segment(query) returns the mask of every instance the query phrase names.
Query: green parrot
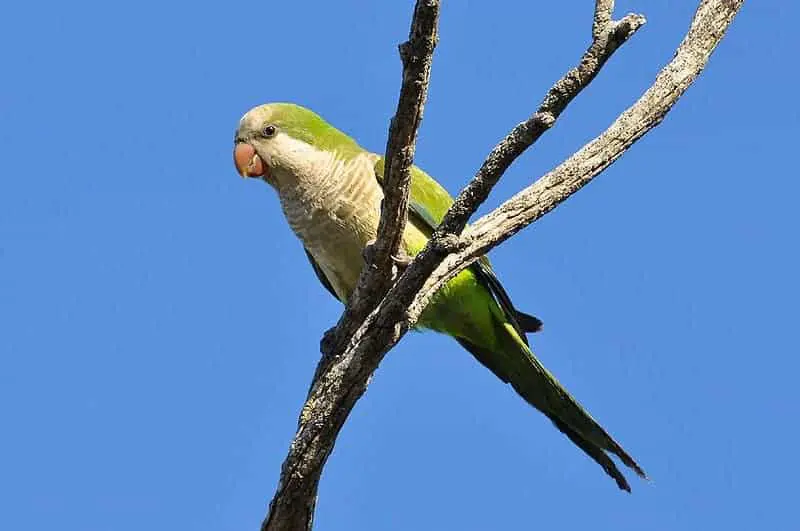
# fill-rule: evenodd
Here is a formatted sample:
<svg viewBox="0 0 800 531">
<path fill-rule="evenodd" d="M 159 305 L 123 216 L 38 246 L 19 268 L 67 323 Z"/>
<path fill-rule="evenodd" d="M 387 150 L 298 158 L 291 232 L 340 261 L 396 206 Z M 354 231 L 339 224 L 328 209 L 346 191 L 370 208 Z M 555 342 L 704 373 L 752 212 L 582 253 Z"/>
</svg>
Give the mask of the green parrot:
<svg viewBox="0 0 800 531">
<path fill-rule="evenodd" d="M 261 178 L 277 191 L 283 212 L 292 230 L 302 242 L 313 269 L 324 287 L 344 304 L 355 287 L 364 263 L 363 248 L 376 237 L 383 194 L 383 157 L 362 148 L 351 138 L 308 109 L 289 103 L 272 103 L 253 108 L 242 117 L 235 135 L 234 160 L 238 172 L 244 177 Z M 630 486 L 608 454 L 613 454 L 640 476 L 646 478 L 645 473 L 620 445 L 591 417 L 532 353 L 526 335 L 541 329 L 541 321 L 516 309 L 492 269 L 488 259 L 484 257 L 447 283 L 435 296 L 421 316 L 417 327 L 437 331 L 451 336 L 503 382 L 509 383 L 524 400 L 547 416 L 558 429 L 595 461 L 615 480 L 620 489 L 630 492 Z M 409 220 L 403 236 L 401 250 L 410 257 L 420 252 L 454 200 L 447 191 L 421 169 L 413 166 L 411 173 Z"/>
</svg>

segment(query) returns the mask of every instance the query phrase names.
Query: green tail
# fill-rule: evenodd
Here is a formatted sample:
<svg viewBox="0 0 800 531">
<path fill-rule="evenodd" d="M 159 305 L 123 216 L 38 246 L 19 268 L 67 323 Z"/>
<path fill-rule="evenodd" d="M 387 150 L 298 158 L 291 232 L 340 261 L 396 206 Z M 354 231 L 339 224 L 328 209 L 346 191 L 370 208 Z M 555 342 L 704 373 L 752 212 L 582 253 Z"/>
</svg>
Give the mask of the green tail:
<svg viewBox="0 0 800 531">
<path fill-rule="evenodd" d="M 630 485 L 606 452 L 614 455 L 644 479 L 647 475 L 634 460 L 580 405 L 560 384 L 557 380 L 538 360 L 515 328 L 509 323 L 496 323 L 496 339 L 499 347 L 490 350 L 475 344 L 464 338 L 458 338 L 459 343 L 472 353 L 479 361 L 505 382 L 510 384 L 521 397 L 548 417 L 559 430 L 596 462 L 615 480 L 620 489 L 630 492 Z"/>
</svg>

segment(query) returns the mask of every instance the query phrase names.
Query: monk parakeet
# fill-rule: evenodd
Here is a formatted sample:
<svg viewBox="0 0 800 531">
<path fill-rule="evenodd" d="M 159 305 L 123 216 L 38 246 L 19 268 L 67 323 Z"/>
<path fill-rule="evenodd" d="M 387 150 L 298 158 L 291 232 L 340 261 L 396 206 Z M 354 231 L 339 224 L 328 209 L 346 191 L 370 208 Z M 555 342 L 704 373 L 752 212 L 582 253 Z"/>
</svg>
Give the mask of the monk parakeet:
<svg viewBox="0 0 800 531">
<path fill-rule="evenodd" d="M 235 135 L 234 162 L 241 176 L 263 179 L 277 191 L 283 212 L 291 228 L 301 241 L 315 273 L 325 288 L 344 304 L 355 287 L 364 263 L 363 248 L 376 237 L 382 199 L 383 157 L 362 148 L 351 138 L 308 109 L 290 103 L 274 103 L 255 107 L 242 117 Z M 532 353 L 526 335 L 541 328 L 540 320 L 516 309 L 485 256 L 447 283 L 423 312 L 417 327 L 437 331 L 451 336 L 503 382 L 509 383 L 524 400 L 547 416 L 558 429 L 602 467 L 621 489 L 630 491 L 630 486 L 608 454 L 613 454 L 640 476 L 645 477 L 643 470 L 625 451 L 578 403 Z M 400 249 L 409 256 L 418 254 L 454 200 L 446 190 L 420 168 L 412 167 L 408 222 Z"/>
</svg>

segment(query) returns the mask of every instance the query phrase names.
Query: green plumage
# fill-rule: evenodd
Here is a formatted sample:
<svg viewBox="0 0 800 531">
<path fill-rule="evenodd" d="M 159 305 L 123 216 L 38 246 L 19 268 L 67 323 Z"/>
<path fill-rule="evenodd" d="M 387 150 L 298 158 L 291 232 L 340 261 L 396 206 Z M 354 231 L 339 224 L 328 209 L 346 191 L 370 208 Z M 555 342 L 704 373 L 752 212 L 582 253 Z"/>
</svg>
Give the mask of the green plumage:
<svg viewBox="0 0 800 531">
<path fill-rule="evenodd" d="M 436 295 L 421 317 L 418 326 L 451 335 L 478 360 L 504 382 L 509 383 L 522 398 L 546 415 L 558 429 L 595 461 L 614 479 L 620 488 L 629 491 L 629 485 L 608 454 L 613 454 L 643 478 L 645 473 L 634 461 L 577 402 L 542 365 L 531 351 L 525 333 L 538 331 L 542 323 L 536 318 L 516 310 L 494 273 L 488 260 L 484 257 L 447 283 Z M 311 111 L 289 104 L 274 104 L 254 109 L 251 113 L 260 109 L 258 117 L 245 117 L 236 138 L 247 140 L 251 121 L 261 127 L 260 118 L 276 124 L 289 135 L 325 152 L 333 152 L 343 160 L 352 160 L 367 153 L 351 138 L 329 125 Z M 421 250 L 427 238 L 441 221 L 453 201 L 452 197 L 432 178 L 419 168 L 413 166 L 410 185 L 409 227 L 404 236 L 404 250 L 413 256 Z M 307 251 L 315 272 L 327 289 L 336 296 L 333 279 L 327 278 L 324 267 Z M 375 156 L 375 171 L 371 178 L 380 183 L 383 178 L 383 158 Z"/>
<path fill-rule="evenodd" d="M 644 478 L 644 472 L 633 460 L 576 401 L 543 366 L 531 351 L 524 333 L 538 331 L 541 325 L 537 318 L 535 329 L 523 330 L 518 321 L 519 312 L 513 307 L 509 298 L 498 282 L 494 284 L 484 277 L 489 274 L 496 281 L 488 260 L 484 257 L 483 261 L 457 275 L 437 295 L 420 320 L 420 325 L 452 336 L 499 378 L 513 387 L 526 401 L 544 413 L 563 432 L 613 477 L 621 489 L 631 491 L 628 482 L 605 452 L 612 452 Z M 419 168 L 412 168 L 409 204 L 411 223 L 424 224 L 423 232 L 430 234 L 441 221 L 454 199 L 432 178 Z M 383 166 L 382 162 L 376 166 L 376 176 L 382 180 Z"/>
</svg>

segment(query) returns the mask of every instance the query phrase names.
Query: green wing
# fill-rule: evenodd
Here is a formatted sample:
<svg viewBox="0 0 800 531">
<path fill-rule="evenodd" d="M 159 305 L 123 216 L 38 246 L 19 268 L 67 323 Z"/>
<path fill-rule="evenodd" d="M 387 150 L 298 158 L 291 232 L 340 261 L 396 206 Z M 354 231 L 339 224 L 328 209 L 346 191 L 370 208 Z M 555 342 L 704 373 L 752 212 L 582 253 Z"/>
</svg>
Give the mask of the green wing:
<svg viewBox="0 0 800 531">
<path fill-rule="evenodd" d="M 435 180 L 417 166 L 412 166 L 409 199 L 409 205 L 410 215 L 418 217 L 422 225 L 418 228 L 428 227 L 431 233 L 442 220 L 447 211 L 453 203 L 453 199 L 447 191 Z M 380 157 L 375 166 L 376 179 L 383 185 L 384 171 L 384 157 Z"/>
<path fill-rule="evenodd" d="M 409 211 L 410 221 L 416 225 L 425 235 L 430 236 L 439 224 L 454 201 L 452 197 L 441 185 L 425 172 L 416 166 L 412 166 L 409 197 Z M 484 255 L 470 267 L 483 286 L 489 290 L 511 323 L 526 343 L 525 334 L 540 331 L 543 323 L 537 318 L 516 309 L 507 293 L 493 271 L 489 259 Z M 375 165 L 375 174 L 379 183 L 383 186 L 384 168 L 384 157 L 380 157 Z"/>
</svg>

